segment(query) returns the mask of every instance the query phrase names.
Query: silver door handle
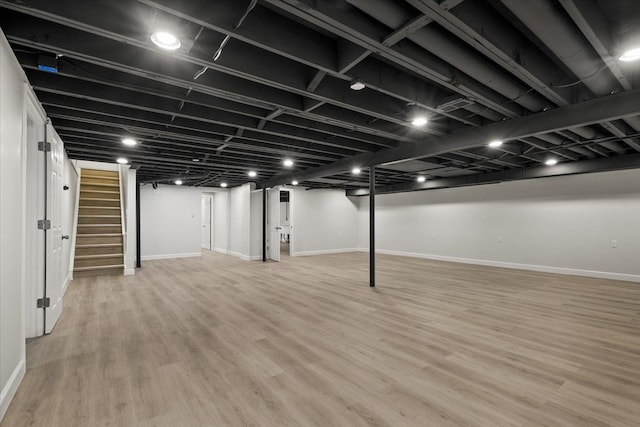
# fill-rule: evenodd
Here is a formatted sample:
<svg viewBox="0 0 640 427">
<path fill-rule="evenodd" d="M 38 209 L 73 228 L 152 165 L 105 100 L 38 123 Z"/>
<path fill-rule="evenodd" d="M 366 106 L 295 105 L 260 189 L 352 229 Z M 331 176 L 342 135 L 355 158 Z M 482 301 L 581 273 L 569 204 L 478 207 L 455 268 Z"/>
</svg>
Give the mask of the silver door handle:
<svg viewBox="0 0 640 427">
<path fill-rule="evenodd" d="M 71 237 L 68 235 L 63 235 L 61 236 L 62 240 L 67 240 Z"/>
<path fill-rule="evenodd" d="M 275 227 L 276 230 L 280 230 L 282 228 L 280 227 Z"/>
</svg>

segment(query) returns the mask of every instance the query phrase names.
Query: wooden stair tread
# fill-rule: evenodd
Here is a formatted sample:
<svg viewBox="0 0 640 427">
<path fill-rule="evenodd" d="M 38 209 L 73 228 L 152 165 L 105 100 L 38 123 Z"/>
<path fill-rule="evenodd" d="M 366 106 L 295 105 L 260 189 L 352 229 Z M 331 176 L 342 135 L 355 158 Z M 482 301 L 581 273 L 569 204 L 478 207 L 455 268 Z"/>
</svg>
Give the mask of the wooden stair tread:
<svg viewBox="0 0 640 427">
<path fill-rule="evenodd" d="M 77 240 L 74 272 L 80 276 L 87 275 L 124 274 L 124 247 L 123 236 L 121 232 L 121 185 L 119 173 L 115 171 L 89 170 L 83 169 L 80 178 L 80 193 L 77 217 Z"/>
<path fill-rule="evenodd" d="M 121 253 L 114 253 L 110 254 L 102 254 L 82 255 L 76 255 L 75 258 L 76 260 L 83 259 L 93 259 L 106 258 L 121 257 L 124 255 Z"/>
<path fill-rule="evenodd" d="M 119 187 L 119 183 L 113 183 L 115 184 L 109 183 L 88 183 L 84 182 L 86 183 L 81 183 L 81 189 L 83 185 L 84 186 L 91 186 L 110 187 Z"/>
<path fill-rule="evenodd" d="M 83 208 L 90 209 L 115 209 L 120 210 L 120 207 L 118 206 L 77 206 L 81 209 Z M 99 200 L 104 200 L 102 199 L 96 199 Z M 106 199 L 109 200 L 114 200 L 112 199 Z"/>
<path fill-rule="evenodd" d="M 92 248 L 113 247 L 122 246 L 122 243 L 104 243 L 102 244 L 92 244 L 76 245 L 76 248 L 85 249 Z"/>
<path fill-rule="evenodd" d="M 81 177 L 82 178 L 100 179 L 109 180 L 118 180 L 119 182 L 119 176 L 107 175 L 86 174 L 82 174 Z"/>
<path fill-rule="evenodd" d="M 114 265 L 97 266 L 85 267 L 80 267 L 74 268 L 74 271 L 85 271 L 98 270 L 111 269 L 120 268 L 124 268 L 124 264 L 118 264 Z"/>
</svg>

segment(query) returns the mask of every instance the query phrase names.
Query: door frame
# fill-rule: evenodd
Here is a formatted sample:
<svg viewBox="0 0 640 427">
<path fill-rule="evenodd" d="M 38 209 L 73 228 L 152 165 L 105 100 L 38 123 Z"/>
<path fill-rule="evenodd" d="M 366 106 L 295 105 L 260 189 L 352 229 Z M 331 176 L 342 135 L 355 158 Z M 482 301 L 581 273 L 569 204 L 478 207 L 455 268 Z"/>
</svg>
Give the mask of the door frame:
<svg viewBox="0 0 640 427">
<path fill-rule="evenodd" d="M 282 187 L 280 191 L 285 191 L 289 193 L 289 256 L 291 256 L 295 253 L 294 248 L 294 237 L 295 233 L 294 224 L 294 208 L 293 210 L 294 203 L 295 191 L 293 191 L 293 188 L 287 187 Z"/>
<path fill-rule="evenodd" d="M 201 201 L 207 199 L 209 200 L 209 210 L 210 208 L 209 215 L 209 246 L 208 250 L 213 251 L 215 247 L 214 240 L 214 195 L 210 194 L 203 193 L 201 196 Z M 201 243 L 201 247 L 204 248 L 204 247 Z M 201 216 L 202 218 L 202 211 Z"/>
<path fill-rule="evenodd" d="M 25 83 L 24 88 L 24 100 L 22 150 L 22 203 L 24 215 L 22 225 L 23 245 L 22 260 L 23 281 L 22 285 L 24 332 L 27 338 L 44 335 L 44 310 L 36 307 L 36 300 L 42 297 L 44 290 L 45 273 L 44 268 L 44 258 L 45 246 L 44 233 L 37 229 L 37 220 L 44 218 L 44 158 L 37 148 L 38 141 L 44 141 L 44 131 L 47 121 L 47 117 L 29 85 Z M 32 123 L 33 133 L 29 131 L 29 122 Z M 35 141 L 30 141 L 30 136 L 35 136 Z"/>
<path fill-rule="evenodd" d="M 267 208 L 266 213 L 267 235 L 267 259 L 278 262 L 280 261 L 280 192 L 282 188 L 280 185 L 267 190 Z"/>
</svg>

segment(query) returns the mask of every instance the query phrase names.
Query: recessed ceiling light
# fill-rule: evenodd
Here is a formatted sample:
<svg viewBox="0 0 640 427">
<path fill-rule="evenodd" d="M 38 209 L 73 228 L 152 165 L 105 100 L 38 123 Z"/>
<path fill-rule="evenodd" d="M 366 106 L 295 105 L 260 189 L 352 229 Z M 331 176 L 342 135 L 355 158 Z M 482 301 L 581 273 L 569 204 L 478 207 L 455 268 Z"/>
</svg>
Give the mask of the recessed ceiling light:
<svg viewBox="0 0 640 427">
<path fill-rule="evenodd" d="M 225 182 L 221 182 L 220 185 L 220 187 L 226 188 L 227 187 L 227 183 Z"/>
<path fill-rule="evenodd" d="M 183 183 L 183 181 L 181 180 L 177 180 L 173 182 L 176 184 L 174 185 L 182 185 Z"/>
<path fill-rule="evenodd" d="M 176 50 L 181 47 L 181 43 L 177 36 L 168 32 L 163 31 L 159 31 L 152 34 L 151 37 L 152 42 L 157 46 L 163 49 L 170 50 Z"/>
<path fill-rule="evenodd" d="M 426 181 L 426 177 L 421 175 L 417 177 L 417 182 L 422 183 Z"/>
<path fill-rule="evenodd" d="M 115 161 L 117 161 L 117 163 L 122 164 L 128 164 L 128 160 L 125 158 L 119 158 Z"/>
<path fill-rule="evenodd" d="M 294 161 L 291 159 L 288 158 L 283 161 L 283 165 L 286 167 L 292 167 L 294 165 Z"/>
<path fill-rule="evenodd" d="M 351 89 L 357 91 L 364 89 L 366 86 L 363 80 L 356 78 L 351 81 L 350 86 Z"/>
<path fill-rule="evenodd" d="M 290 183 L 295 186 L 298 185 L 298 181 L 296 180 L 294 180 Z"/>
<path fill-rule="evenodd" d="M 549 159 L 545 161 L 545 165 L 550 166 L 556 165 L 559 162 L 555 159 Z"/>
<path fill-rule="evenodd" d="M 624 62 L 630 62 L 635 61 L 640 59 L 640 47 L 637 47 L 632 49 L 628 50 L 621 55 L 619 59 Z"/>
<path fill-rule="evenodd" d="M 424 116 L 417 116 L 412 120 L 411 124 L 417 127 L 420 127 L 424 126 L 428 123 L 428 119 Z"/>
<path fill-rule="evenodd" d="M 489 142 L 488 146 L 494 148 L 500 147 L 503 143 L 503 141 L 499 140 L 494 140 L 490 142 Z"/>
<path fill-rule="evenodd" d="M 351 173 L 357 175 L 361 173 L 361 169 L 358 167 L 354 167 L 351 172 L 353 172 Z"/>
<path fill-rule="evenodd" d="M 135 139 L 131 138 L 125 138 L 121 140 L 124 145 L 130 146 L 134 146 L 137 145 L 137 141 Z"/>
<path fill-rule="evenodd" d="M 253 171 L 250 171 L 248 172 L 248 176 L 252 178 L 257 176 L 257 172 L 252 170 Z"/>
</svg>

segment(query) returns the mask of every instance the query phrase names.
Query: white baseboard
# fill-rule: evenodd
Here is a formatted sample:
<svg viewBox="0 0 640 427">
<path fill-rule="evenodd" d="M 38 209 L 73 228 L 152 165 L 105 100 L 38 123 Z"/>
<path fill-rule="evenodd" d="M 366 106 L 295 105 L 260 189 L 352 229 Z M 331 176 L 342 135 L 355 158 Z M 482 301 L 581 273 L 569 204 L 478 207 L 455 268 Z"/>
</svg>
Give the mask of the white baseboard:
<svg viewBox="0 0 640 427">
<path fill-rule="evenodd" d="M 455 257 L 418 253 L 381 249 L 377 249 L 376 253 L 391 255 L 402 256 L 435 260 L 487 266 L 532 271 L 597 278 L 606 279 L 636 282 L 640 282 L 640 275 L 635 275 L 620 273 L 568 268 L 562 267 L 546 266 L 498 261 L 476 259 Z M 358 248 L 362 252 L 369 252 L 369 248 Z"/>
<path fill-rule="evenodd" d="M 340 253 L 357 252 L 361 250 L 358 248 L 342 248 L 340 249 L 331 249 L 321 250 L 309 251 L 295 252 L 290 256 L 311 256 L 315 255 L 334 254 Z"/>
<path fill-rule="evenodd" d="M 221 253 L 226 254 L 229 252 L 226 249 L 216 247 L 215 246 L 214 251 Z"/>
<path fill-rule="evenodd" d="M 72 271 L 69 271 L 62 288 L 62 295 L 63 297 L 66 293 L 66 291 L 70 283 L 73 279 Z"/>
<path fill-rule="evenodd" d="M 243 254 L 239 252 L 231 251 L 226 251 L 225 253 L 229 255 L 241 258 L 243 260 L 248 261 L 252 260 L 252 257 Z"/>
<path fill-rule="evenodd" d="M 25 374 L 26 369 L 25 363 L 25 359 L 23 358 L 16 367 L 5 385 L 0 393 L 0 421 L 2 420 Z"/>
<path fill-rule="evenodd" d="M 125 268 L 124 271 L 124 275 L 126 276 L 135 275 L 135 268 Z"/>
<path fill-rule="evenodd" d="M 253 261 L 262 260 L 262 255 L 254 255 L 250 257 L 250 260 Z"/>
<path fill-rule="evenodd" d="M 201 252 L 196 252 L 198 253 L 186 253 L 170 254 L 152 255 L 142 256 L 141 259 L 143 261 L 158 260 L 167 259 L 180 258 L 197 257 L 201 256 Z"/>
</svg>

